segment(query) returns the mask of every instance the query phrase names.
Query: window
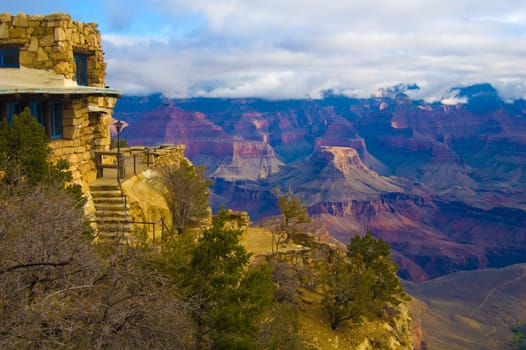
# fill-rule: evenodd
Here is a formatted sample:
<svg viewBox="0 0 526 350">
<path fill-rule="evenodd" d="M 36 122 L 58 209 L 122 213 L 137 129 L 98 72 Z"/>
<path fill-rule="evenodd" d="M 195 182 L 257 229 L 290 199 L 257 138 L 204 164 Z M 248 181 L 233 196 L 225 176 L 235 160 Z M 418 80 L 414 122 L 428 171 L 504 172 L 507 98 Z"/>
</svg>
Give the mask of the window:
<svg viewBox="0 0 526 350">
<path fill-rule="evenodd" d="M 45 126 L 44 120 L 44 116 L 42 103 L 38 102 L 31 102 L 29 106 L 30 108 L 31 115 L 36 119 L 38 120 L 41 125 Z"/>
<path fill-rule="evenodd" d="M 44 102 L 9 102 L 7 105 L 7 113 L 8 111 L 7 119 L 9 123 L 12 123 L 14 114 L 19 115 L 25 108 L 29 106 L 31 115 L 45 128 L 47 136 L 54 139 L 63 137 L 63 122 L 62 103 L 58 102 L 52 102 L 48 103 Z"/>
<path fill-rule="evenodd" d="M 51 138 L 59 138 L 63 136 L 63 128 L 62 107 L 62 103 L 52 102 L 50 105 L 51 128 Z"/>
<path fill-rule="evenodd" d="M 14 48 L 10 47 L 12 48 L 0 48 L 0 67 L 19 67 L 19 57 L 20 49 L 18 48 Z"/>
<path fill-rule="evenodd" d="M 79 85 L 86 86 L 88 85 L 88 81 L 87 66 L 88 56 L 83 54 L 76 53 L 75 55 L 74 53 L 74 58 L 76 66 L 76 76 L 77 84 Z"/>
<path fill-rule="evenodd" d="M 14 114 L 19 115 L 22 111 L 23 109 L 21 103 L 14 102 L 10 102 L 9 104 L 8 102 L 8 112 L 7 119 L 9 123 L 12 123 Z"/>
</svg>

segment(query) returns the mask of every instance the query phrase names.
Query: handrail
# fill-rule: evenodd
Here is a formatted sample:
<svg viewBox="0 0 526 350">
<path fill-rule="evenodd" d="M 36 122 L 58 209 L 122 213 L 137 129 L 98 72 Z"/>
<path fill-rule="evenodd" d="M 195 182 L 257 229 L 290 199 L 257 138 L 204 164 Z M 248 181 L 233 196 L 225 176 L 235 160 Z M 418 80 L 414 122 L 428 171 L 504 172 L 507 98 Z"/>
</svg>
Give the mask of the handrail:
<svg viewBox="0 0 526 350">
<path fill-rule="evenodd" d="M 126 178 L 126 160 L 133 159 L 133 175 L 137 175 L 140 170 L 138 167 L 138 161 L 139 157 L 144 156 L 142 164 L 149 168 L 155 163 L 155 158 L 161 156 L 165 151 L 174 149 L 180 152 L 181 147 L 176 146 L 168 148 L 166 147 L 161 146 L 152 148 L 148 147 L 133 147 L 122 149 L 118 152 L 112 151 L 95 151 L 97 174 L 97 178 L 103 177 L 103 168 L 111 168 L 120 170 L 119 174 L 122 178 Z M 121 158 L 121 162 L 116 161 L 115 164 L 103 164 L 102 157 L 105 156 L 117 157 L 119 152 Z"/>
<path fill-rule="evenodd" d="M 117 174 L 118 174 L 117 178 L 121 197 L 123 206 L 123 210 L 125 221 L 128 221 L 127 208 L 127 198 L 122 188 L 122 184 L 121 177 L 119 174 L 121 174 L 121 166 L 123 166 L 124 161 L 123 159 L 121 164 L 121 157 L 122 157 L 119 153 L 118 158 L 118 165 Z"/>
<path fill-rule="evenodd" d="M 170 235 L 171 236 L 175 235 L 174 234 L 166 224 L 164 218 L 161 218 L 162 231 L 161 230 L 162 235 L 161 236 L 163 242 L 164 240 L 164 227 L 167 230 Z"/>
<path fill-rule="evenodd" d="M 152 243 L 156 243 L 156 225 L 160 223 L 161 231 L 161 238 L 160 242 L 164 242 L 165 240 L 165 233 L 164 235 L 165 230 L 169 233 L 170 237 L 173 233 L 166 224 L 164 218 L 160 218 L 159 220 L 155 221 L 127 221 L 127 223 L 136 224 L 152 225 Z"/>
<path fill-rule="evenodd" d="M 151 148 L 148 147 L 140 148 L 135 147 L 123 149 L 118 148 L 117 152 L 113 151 L 95 151 L 95 158 L 97 178 L 104 177 L 103 169 L 108 168 L 117 169 L 117 180 L 122 201 L 124 218 L 123 223 L 153 225 L 153 235 L 152 240 L 155 244 L 156 236 L 156 232 L 155 228 L 156 224 L 161 223 L 161 241 L 165 241 L 165 231 L 171 236 L 174 234 L 166 224 L 163 218 L 158 221 L 153 222 L 139 221 L 130 221 L 128 217 L 127 202 L 127 197 L 123 189 L 122 183 L 126 176 L 126 160 L 133 159 L 133 176 L 144 170 L 144 165 L 148 168 L 155 164 L 158 157 L 162 157 L 175 149 L 175 151 L 180 152 L 185 148 L 181 146 L 170 147 L 162 146 Z M 103 156 L 117 157 L 116 161 L 108 164 L 104 161 Z M 143 168 L 138 168 L 137 158 L 143 156 L 142 160 Z"/>
<path fill-rule="evenodd" d="M 146 168 L 150 168 L 150 167 L 153 163 L 150 158 L 150 151 L 152 151 L 148 148 L 143 149 L 145 150 L 137 151 L 132 151 L 130 156 L 122 156 L 123 160 L 123 166 L 126 159 L 133 159 L 133 174 L 137 176 L 137 157 L 144 155 L 145 155 L 146 163 L 143 162 L 143 164 L 146 164 Z"/>
<path fill-rule="evenodd" d="M 156 231 L 157 233 L 156 227 L 159 223 L 160 224 L 161 230 L 161 238 L 160 242 L 164 242 L 165 240 L 165 231 L 167 231 L 170 237 L 174 234 L 166 224 L 164 218 L 160 218 L 159 220 L 155 221 L 144 221 L 124 220 L 120 221 L 120 223 L 125 224 L 135 224 L 152 225 L 152 243 L 155 244 L 156 242 Z M 94 221 L 92 220 L 88 222 L 96 223 L 98 221 Z"/>
</svg>

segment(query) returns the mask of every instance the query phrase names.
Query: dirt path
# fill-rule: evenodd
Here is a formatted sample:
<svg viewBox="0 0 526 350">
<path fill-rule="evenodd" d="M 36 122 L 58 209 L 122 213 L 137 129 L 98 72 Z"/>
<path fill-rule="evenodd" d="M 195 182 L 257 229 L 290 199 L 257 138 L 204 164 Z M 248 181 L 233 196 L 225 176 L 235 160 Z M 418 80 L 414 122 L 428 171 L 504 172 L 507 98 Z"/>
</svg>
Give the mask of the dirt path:
<svg viewBox="0 0 526 350">
<path fill-rule="evenodd" d="M 494 293 L 496 290 L 502 287 L 519 281 L 525 277 L 526 277 L 526 269 L 523 269 L 522 274 L 517 277 L 511 280 L 502 283 L 490 289 L 486 294 L 481 304 L 477 307 L 471 312 L 471 315 L 473 315 L 480 311 L 483 307 L 484 308 L 487 303 L 489 299 Z"/>
</svg>

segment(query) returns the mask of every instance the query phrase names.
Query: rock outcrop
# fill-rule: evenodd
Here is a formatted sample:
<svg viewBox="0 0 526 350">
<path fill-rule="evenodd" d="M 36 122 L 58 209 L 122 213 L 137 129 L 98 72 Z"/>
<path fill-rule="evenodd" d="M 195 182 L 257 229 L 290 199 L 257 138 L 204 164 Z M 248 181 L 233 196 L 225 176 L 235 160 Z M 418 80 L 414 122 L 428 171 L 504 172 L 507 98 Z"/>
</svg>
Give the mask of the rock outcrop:
<svg viewBox="0 0 526 350">
<path fill-rule="evenodd" d="M 242 180 L 249 180 L 256 181 L 267 177 L 278 172 L 283 163 L 276 158 L 274 151 L 268 143 L 253 141 L 245 141 L 241 142 L 234 142 L 232 149 L 232 158 L 229 163 L 227 158 L 224 163 L 222 163 L 209 175 L 213 178 L 220 178 L 231 181 Z"/>
<path fill-rule="evenodd" d="M 315 349 L 361 349 L 365 350 L 388 349 L 413 349 L 412 336 L 412 319 L 404 302 L 386 313 L 386 317 L 363 319 L 359 324 L 345 325 L 336 330 L 331 329 L 329 321 L 324 315 L 322 286 L 320 284 L 322 271 L 319 267 L 330 265 L 345 255 L 345 247 L 331 239 L 324 225 L 318 222 L 295 224 L 293 229 L 292 240 L 276 248 L 271 232 L 267 227 L 273 226 L 280 218 L 268 217 L 257 227 L 250 227 L 241 242 L 247 249 L 255 254 L 253 265 L 267 260 L 273 268 L 273 274 L 279 289 L 277 293 L 278 298 L 285 298 L 292 301 L 297 309 L 301 338 L 307 347 Z"/>
</svg>

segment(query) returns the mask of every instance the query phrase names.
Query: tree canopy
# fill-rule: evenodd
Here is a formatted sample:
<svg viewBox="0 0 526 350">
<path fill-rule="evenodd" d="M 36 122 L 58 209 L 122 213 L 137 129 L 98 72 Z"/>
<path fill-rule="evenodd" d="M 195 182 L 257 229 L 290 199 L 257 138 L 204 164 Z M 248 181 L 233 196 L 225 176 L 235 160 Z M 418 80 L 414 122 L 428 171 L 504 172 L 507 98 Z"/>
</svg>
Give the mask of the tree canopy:
<svg viewBox="0 0 526 350">
<path fill-rule="evenodd" d="M 400 281 L 396 275 L 397 265 L 391 258 L 389 245 L 381 239 L 375 239 L 373 234 L 369 232 L 363 236 L 354 236 L 348 246 L 347 256 L 340 259 L 329 267 L 326 276 L 326 288 L 324 300 L 324 305 L 331 318 L 331 327 L 335 330 L 343 321 L 350 320 L 356 323 L 363 317 L 371 317 L 391 307 L 399 305 L 402 299 L 407 298 Z"/>
<path fill-rule="evenodd" d="M 193 327 L 183 304 L 174 293 L 165 276 L 150 266 L 151 251 L 125 246 L 117 246 L 107 250 L 92 244 L 87 234 L 88 228 L 81 209 L 77 207 L 73 198 L 64 192 L 48 186 L 37 185 L 30 187 L 19 188 L 15 193 L 6 194 L 0 188 L 0 328 L 0 348 L 5 349 L 174 349 L 187 349 L 184 335 Z"/>
<path fill-rule="evenodd" d="M 307 210 L 302 200 L 297 196 L 290 189 L 284 193 L 277 187 L 272 190 L 274 194 L 278 200 L 277 204 L 280 210 L 283 220 L 283 226 L 288 227 L 294 221 L 301 223 L 310 221 L 310 218 L 307 212 Z"/>
<path fill-rule="evenodd" d="M 258 335 L 260 316 L 273 305 L 274 287 L 268 265 L 247 269 L 250 255 L 239 243 L 239 237 L 243 231 L 228 227 L 226 210 L 221 209 L 213 218 L 211 227 L 203 231 L 195 246 L 191 246 L 188 255 L 186 263 L 175 262 L 181 258 L 171 255 L 178 251 L 168 251 L 170 264 L 174 264 L 176 269 L 166 266 L 172 273 L 174 280 L 182 289 L 188 303 L 192 306 L 191 311 L 197 327 L 196 332 L 197 348 L 228 349 L 250 349 L 256 347 Z"/>
<path fill-rule="evenodd" d="M 23 112 L 18 115 L 14 115 L 12 123 L 8 123 L 5 119 L 0 119 L 0 168 L 3 172 L 3 181 L 12 184 L 16 184 L 22 181 L 26 181 L 32 184 L 42 181 L 49 173 L 49 167 L 48 158 L 51 151 L 48 145 L 48 139 L 43 128 L 37 120 L 31 116 L 29 109 L 27 107 Z"/>
<path fill-rule="evenodd" d="M 162 166 L 158 168 L 159 178 L 165 189 L 165 196 L 172 214 L 173 224 L 177 229 L 180 234 L 186 226 L 208 215 L 209 205 L 208 207 L 209 188 L 211 181 L 205 176 L 205 168 L 201 166 L 195 166 L 189 163 L 185 158 L 176 163 Z"/>
</svg>

